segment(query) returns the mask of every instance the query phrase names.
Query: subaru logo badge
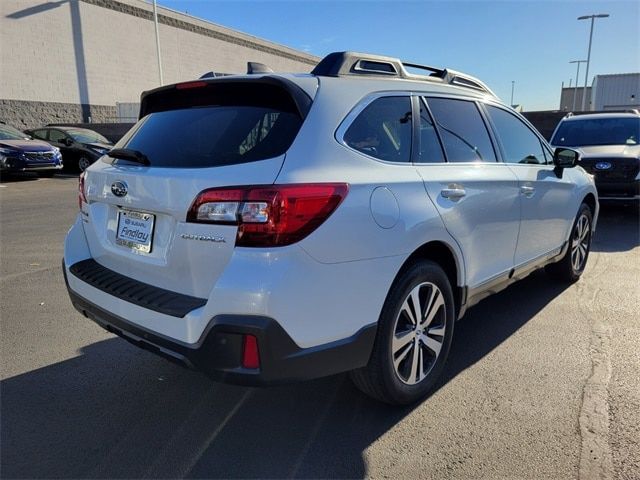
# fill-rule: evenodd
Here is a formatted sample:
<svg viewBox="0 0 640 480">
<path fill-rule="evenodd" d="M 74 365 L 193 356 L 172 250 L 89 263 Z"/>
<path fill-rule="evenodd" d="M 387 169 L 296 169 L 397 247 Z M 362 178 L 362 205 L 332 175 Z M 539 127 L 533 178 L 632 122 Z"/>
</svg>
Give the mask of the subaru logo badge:
<svg viewBox="0 0 640 480">
<path fill-rule="evenodd" d="M 607 170 L 611 168 L 612 166 L 612 164 L 608 162 L 598 162 L 597 164 L 596 162 L 595 168 L 598 170 Z"/>
<path fill-rule="evenodd" d="M 128 192 L 128 188 L 125 182 L 119 181 L 115 181 L 111 186 L 111 191 L 115 196 L 120 197 L 124 197 Z"/>
</svg>

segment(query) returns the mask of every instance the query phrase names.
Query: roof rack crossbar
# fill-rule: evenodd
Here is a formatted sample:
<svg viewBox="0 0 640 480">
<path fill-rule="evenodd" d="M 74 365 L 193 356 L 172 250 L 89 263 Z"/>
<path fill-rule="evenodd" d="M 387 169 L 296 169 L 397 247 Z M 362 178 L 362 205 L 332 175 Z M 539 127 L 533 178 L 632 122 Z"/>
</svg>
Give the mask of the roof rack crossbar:
<svg viewBox="0 0 640 480">
<path fill-rule="evenodd" d="M 441 68 L 408 62 L 404 62 L 396 58 L 370 54 L 345 51 L 347 52 L 334 52 L 329 54 L 321 60 L 311 72 L 311 74 L 321 76 L 375 76 L 394 77 L 422 81 L 441 82 L 487 93 L 497 98 L 495 94 L 482 82 L 476 78 L 469 75 L 445 68 Z M 425 70 L 431 73 L 425 76 L 409 73 L 405 67 Z"/>
</svg>

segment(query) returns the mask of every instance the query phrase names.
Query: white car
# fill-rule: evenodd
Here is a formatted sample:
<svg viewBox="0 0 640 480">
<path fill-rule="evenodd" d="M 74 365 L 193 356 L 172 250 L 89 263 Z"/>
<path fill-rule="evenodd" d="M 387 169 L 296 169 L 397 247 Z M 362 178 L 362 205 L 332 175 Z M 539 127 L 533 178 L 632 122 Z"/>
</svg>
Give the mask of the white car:
<svg viewBox="0 0 640 480">
<path fill-rule="evenodd" d="M 450 70 L 406 64 L 392 58 L 346 52 L 331 53 L 309 74 L 259 74 L 214 78 L 165 86 L 142 94 L 140 120 L 109 154 L 88 168 L 79 181 L 79 216 L 66 237 L 63 269 L 73 305 L 91 320 L 139 346 L 205 372 L 216 380 L 249 385 L 264 385 L 309 379 L 349 371 L 358 388 L 384 402 L 410 404 L 426 395 L 444 368 L 456 321 L 472 305 L 543 266 L 565 281 L 576 281 L 584 270 L 598 213 L 598 199 L 592 178 L 575 165 L 579 154 L 569 149 L 552 150 L 536 130 L 475 78 Z M 426 69 L 428 76 L 409 74 L 404 66 Z"/>
</svg>

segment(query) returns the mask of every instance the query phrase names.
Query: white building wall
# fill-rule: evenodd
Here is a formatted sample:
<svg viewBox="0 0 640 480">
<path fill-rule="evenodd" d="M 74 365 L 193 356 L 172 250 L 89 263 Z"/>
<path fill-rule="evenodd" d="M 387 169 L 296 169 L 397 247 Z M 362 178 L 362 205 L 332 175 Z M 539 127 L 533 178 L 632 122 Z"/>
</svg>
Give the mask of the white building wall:
<svg viewBox="0 0 640 480">
<path fill-rule="evenodd" d="M 594 79 L 592 89 L 592 110 L 616 110 L 634 108 L 640 108 L 640 73 L 630 73 L 627 74 L 597 75 Z"/>
<path fill-rule="evenodd" d="M 137 102 L 142 91 L 159 86 L 154 25 L 149 18 L 153 6 L 141 0 L 0 0 L 0 99 L 116 106 L 116 102 Z M 159 7 L 161 51 L 165 84 L 196 78 L 208 71 L 231 73 L 246 72 L 246 61 L 258 61 L 267 64 L 277 71 L 309 72 L 318 61 L 317 57 Z M 212 37 L 222 36 L 233 41 Z"/>
</svg>

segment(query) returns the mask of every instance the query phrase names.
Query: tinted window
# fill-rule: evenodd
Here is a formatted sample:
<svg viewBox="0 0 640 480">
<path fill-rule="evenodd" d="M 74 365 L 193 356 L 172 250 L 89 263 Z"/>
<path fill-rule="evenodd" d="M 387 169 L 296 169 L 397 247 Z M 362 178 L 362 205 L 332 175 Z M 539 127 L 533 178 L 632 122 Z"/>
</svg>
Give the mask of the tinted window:
<svg viewBox="0 0 640 480">
<path fill-rule="evenodd" d="M 47 138 L 47 130 L 45 129 L 38 129 L 40 130 L 36 130 L 32 131 L 32 136 L 35 138 L 46 140 Z"/>
<path fill-rule="evenodd" d="M 487 110 L 496 130 L 504 151 L 504 161 L 510 163 L 535 164 L 545 164 L 546 160 L 540 140 L 525 124 L 513 115 L 502 109 L 492 106 L 487 106 Z"/>
<path fill-rule="evenodd" d="M 56 142 L 60 142 L 61 141 L 67 137 L 65 133 L 61 131 L 57 130 L 49 130 L 49 140 Z"/>
<path fill-rule="evenodd" d="M 492 162 L 496 160 L 495 154 L 485 125 L 475 103 L 468 101 L 438 98 L 429 98 L 428 103 L 435 120 L 438 129 L 443 142 L 448 161 L 453 162 L 475 162 L 479 161 Z"/>
<path fill-rule="evenodd" d="M 208 167 L 236 164 L 271 158 L 284 154 L 293 141 L 303 121 L 298 114 L 279 110 L 274 107 L 242 105 L 244 106 L 220 105 L 162 111 L 148 114 L 139 123 L 117 146 L 140 151 L 148 157 L 152 166 L 189 168 Z"/>
<path fill-rule="evenodd" d="M 410 158 L 412 134 L 411 109 L 410 97 L 404 96 L 402 97 L 385 97 L 377 99 L 367 106 L 353 122 L 345 133 L 344 138 L 345 143 L 354 149 L 366 154 L 382 160 L 396 162 L 409 162 Z"/>
<path fill-rule="evenodd" d="M 635 145 L 640 143 L 640 118 L 613 118 L 590 119 L 575 119 L 562 122 L 551 141 L 552 145 L 557 146 L 582 146 L 605 145 Z"/>
<path fill-rule="evenodd" d="M 420 103 L 420 149 L 418 162 L 423 163 L 433 163 L 444 162 L 444 157 L 440 143 L 434 125 L 426 108 L 422 101 Z"/>
</svg>

